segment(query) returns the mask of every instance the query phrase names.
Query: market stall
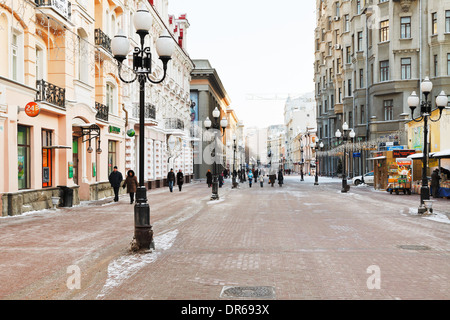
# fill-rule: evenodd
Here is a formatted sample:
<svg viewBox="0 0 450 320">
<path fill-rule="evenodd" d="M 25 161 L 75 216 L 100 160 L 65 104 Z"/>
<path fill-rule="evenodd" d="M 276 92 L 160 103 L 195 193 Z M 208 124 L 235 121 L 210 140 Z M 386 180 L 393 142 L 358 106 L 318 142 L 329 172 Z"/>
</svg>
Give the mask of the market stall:
<svg viewBox="0 0 450 320">
<path fill-rule="evenodd" d="M 444 198 L 450 199 L 450 149 L 433 153 L 432 157 L 437 160 L 437 167 L 439 170 L 439 174 L 441 178 L 440 182 L 440 186 L 438 194 L 439 197 Z"/>
<path fill-rule="evenodd" d="M 388 171 L 388 182 L 387 191 L 391 193 L 391 195 L 394 191 L 398 195 L 401 191 L 404 194 L 411 194 L 412 182 L 412 160 L 407 158 L 396 158 L 396 161 L 389 164 Z"/>
</svg>

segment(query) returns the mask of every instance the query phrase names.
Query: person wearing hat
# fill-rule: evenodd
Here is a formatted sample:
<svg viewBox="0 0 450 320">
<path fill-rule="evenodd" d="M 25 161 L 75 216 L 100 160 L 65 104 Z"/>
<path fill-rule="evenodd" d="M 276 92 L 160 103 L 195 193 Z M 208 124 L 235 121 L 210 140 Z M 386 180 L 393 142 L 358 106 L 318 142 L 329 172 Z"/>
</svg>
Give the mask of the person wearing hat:
<svg viewBox="0 0 450 320">
<path fill-rule="evenodd" d="M 111 185 L 112 189 L 113 187 L 115 197 L 114 198 L 114 202 L 117 202 L 119 199 L 119 190 L 122 180 L 123 182 L 123 177 L 121 173 L 118 170 L 117 166 L 114 166 L 113 170 L 109 176 L 109 181 Z"/>
</svg>

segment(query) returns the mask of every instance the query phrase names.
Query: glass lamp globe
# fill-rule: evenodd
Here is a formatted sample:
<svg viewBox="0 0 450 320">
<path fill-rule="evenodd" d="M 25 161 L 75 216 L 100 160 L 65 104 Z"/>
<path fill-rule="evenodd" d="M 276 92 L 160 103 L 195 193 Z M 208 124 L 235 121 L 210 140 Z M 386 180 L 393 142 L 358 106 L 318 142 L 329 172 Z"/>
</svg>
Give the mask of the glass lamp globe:
<svg viewBox="0 0 450 320">
<path fill-rule="evenodd" d="M 153 20 L 153 18 L 149 11 L 147 9 L 144 3 L 141 2 L 139 8 L 133 17 L 133 23 L 135 28 L 138 33 L 141 32 L 147 32 L 151 29 Z"/>
<path fill-rule="evenodd" d="M 164 29 L 162 33 L 156 42 L 156 51 L 160 58 L 170 58 L 172 55 L 174 51 L 174 40 L 166 29 Z"/>
</svg>

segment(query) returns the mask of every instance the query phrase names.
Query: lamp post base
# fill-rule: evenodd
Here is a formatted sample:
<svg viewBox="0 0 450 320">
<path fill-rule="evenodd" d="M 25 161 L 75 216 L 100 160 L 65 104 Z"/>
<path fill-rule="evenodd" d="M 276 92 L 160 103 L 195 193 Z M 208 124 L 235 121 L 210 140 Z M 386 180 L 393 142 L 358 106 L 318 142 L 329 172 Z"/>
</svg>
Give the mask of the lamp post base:
<svg viewBox="0 0 450 320">
<path fill-rule="evenodd" d="M 232 180 L 232 187 L 233 189 L 238 187 L 238 184 L 235 177 L 233 177 Z"/>
<path fill-rule="evenodd" d="M 218 188 L 218 182 L 216 181 L 215 180 L 212 184 L 212 191 L 211 200 L 217 200 L 219 199 Z"/>
<path fill-rule="evenodd" d="M 136 203 L 134 209 L 135 231 L 132 247 L 132 251 L 148 250 L 155 248 L 153 238 L 153 234 L 152 227 L 150 224 L 150 208 L 148 202 L 147 204 L 146 191 L 147 191 L 145 186 L 141 186 L 137 188 L 136 197 Z"/>
</svg>

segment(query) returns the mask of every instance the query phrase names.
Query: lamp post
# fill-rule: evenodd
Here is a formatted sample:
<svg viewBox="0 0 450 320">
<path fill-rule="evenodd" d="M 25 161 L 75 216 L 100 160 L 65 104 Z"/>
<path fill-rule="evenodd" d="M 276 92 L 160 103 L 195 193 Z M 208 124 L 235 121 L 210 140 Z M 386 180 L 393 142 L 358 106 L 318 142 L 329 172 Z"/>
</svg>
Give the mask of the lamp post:
<svg viewBox="0 0 450 320">
<path fill-rule="evenodd" d="M 238 184 L 236 180 L 235 170 L 236 156 L 236 151 L 237 147 L 236 140 L 237 139 L 236 135 L 234 135 L 232 136 L 233 142 L 233 164 L 232 181 L 232 188 L 237 188 Z"/>
<path fill-rule="evenodd" d="M 140 88 L 140 94 L 139 153 L 139 186 L 136 193 L 136 203 L 134 208 L 135 236 L 136 245 L 138 250 L 154 247 L 152 226 L 150 224 L 150 208 L 147 200 L 146 189 L 144 181 L 145 163 L 145 99 L 145 85 L 147 81 L 156 84 L 160 83 L 166 78 L 167 66 L 174 50 L 174 42 L 172 38 L 165 29 L 156 42 L 156 50 L 160 60 L 162 61 L 164 73 L 162 79 L 155 81 L 151 80 L 149 76 L 152 72 L 152 56 L 150 47 L 144 47 L 145 38 L 149 33 L 149 31 L 152 26 L 152 16 L 142 2 L 141 5 L 133 17 L 133 23 L 137 33 L 140 38 L 140 47 L 135 47 L 133 54 L 133 78 L 129 80 L 124 79 L 121 74 L 122 70 L 122 63 L 126 59 L 130 49 L 130 41 L 122 30 L 114 37 L 111 43 L 112 54 L 118 63 L 118 74 L 120 79 L 125 83 L 131 83 L 137 80 Z"/>
<path fill-rule="evenodd" d="M 423 119 L 424 125 L 423 136 L 424 140 L 423 145 L 423 156 L 422 160 L 423 164 L 422 171 L 422 183 L 420 200 L 421 202 L 417 212 L 420 214 L 427 212 L 427 208 L 425 206 L 425 201 L 430 199 L 430 194 L 427 175 L 428 159 L 428 120 L 435 122 L 441 120 L 442 112 L 448 104 L 448 98 L 443 90 L 436 99 L 436 105 L 439 110 L 439 119 L 431 119 L 432 105 L 431 101 L 428 101 L 428 97 L 432 91 L 433 85 L 427 76 L 421 84 L 421 90 L 424 96 L 425 100 L 421 102 L 415 91 L 408 98 L 408 104 L 411 111 L 411 117 L 414 122 L 421 122 Z M 414 118 L 414 111 L 420 105 L 420 115 L 418 118 Z M 432 209 L 430 209 L 431 213 Z"/>
<path fill-rule="evenodd" d="M 301 180 L 299 181 L 304 181 L 304 175 L 303 170 L 304 164 L 304 160 L 303 151 L 304 153 L 303 135 L 300 135 L 300 154 L 301 152 L 300 167 L 301 171 L 300 172 L 301 176 Z"/>
<path fill-rule="evenodd" d="M 217 106 L 212 113 L 214 121 L 214 123 L 207 117 L 205 121 L 204 120 L 204 125 L 207 130 L 215 129 L 214 134 L 215 145 L 213 155 L 214 160 L 213 169 L 213 174 L 212 193 L 211 200 L 219 200 L 218 187 L 218 183 L 217 160 L 217 131 L 221 132 L 223 129 L 222 137 L 225 132 L 226 128 L 228 124 L 226 117 L 223 117 L 219 122 L 220 112 Z"/>
<path fill-rule="evenodd" d="M 315 142 L 311 143 L 311 148 L 315 150 L 315 164 L 316 168 L 315 173 L 315 180 L 314 185 L 319 185 L 318 180 L 318 168 L 319 170 L 318 163 L 319 163 L 318 158 L 317 151 L 319 148 L 322 149 L 324 145 L 323 142 L 320 142 L 319 144 L 319 140 L 318 138 Z"/>
<path fill-rule="evenodd" d="M 348 124 L 345 122 L 342 127 L 343 131 L 344 132 L 340 132 L 339 128 L 335 134 L 335 135 L 338 140 L 342 137 L 343 141 L 345 142 L 349 140 L 354 138 L 356 134 L 355 133 L 353 129 L 349 129 Z M 344 143 L 343 162 L 342 184 L 342 187 L 341 192 L 344 193 L 348 192 L 349 188 L 351 187 L 347 185 L 346 168 L 346 147 Z"/>
</svg>

